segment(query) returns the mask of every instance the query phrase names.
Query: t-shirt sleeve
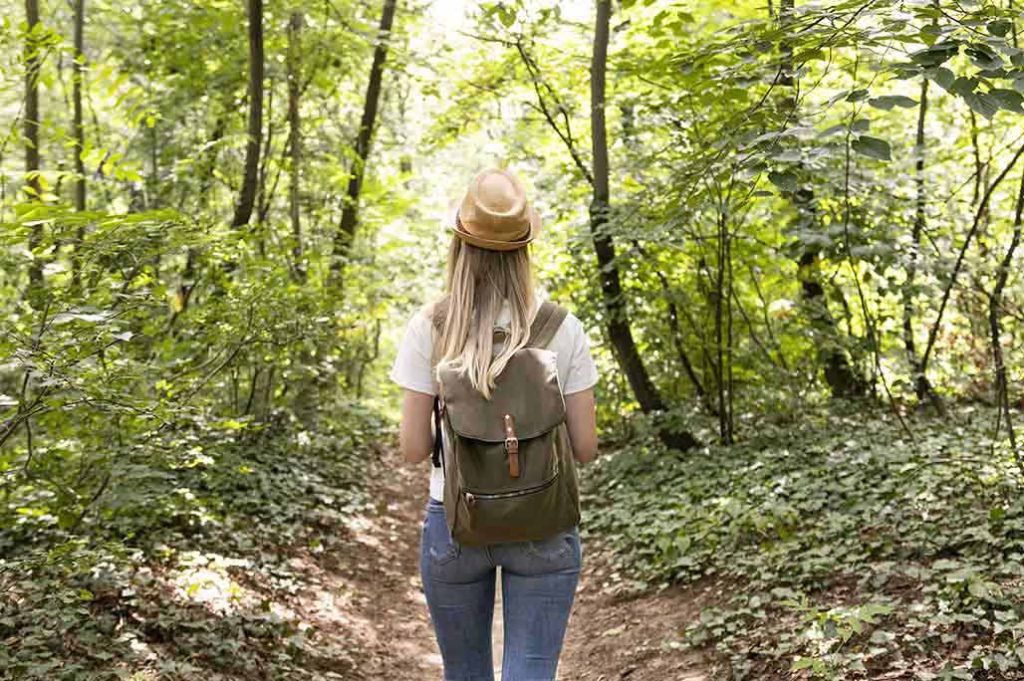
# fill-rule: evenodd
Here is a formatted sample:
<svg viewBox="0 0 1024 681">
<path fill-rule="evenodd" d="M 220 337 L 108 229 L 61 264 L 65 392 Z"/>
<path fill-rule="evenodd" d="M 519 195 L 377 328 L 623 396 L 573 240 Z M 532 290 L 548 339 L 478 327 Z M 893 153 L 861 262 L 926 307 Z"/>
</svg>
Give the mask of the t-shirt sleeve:
<svg viewBox="0 0 1024 681">
<path fill-rule="evenodd" d="M 574 315 L 570 315 L 566 321 L 571 324 L 571 351 L 569 365 L 563 392 L 566 395 L 591 388 L 598 382 L 598 373 L 590 351 L 589 341 L 582 323 Z"/>
<path fill-rule="evenodd" d="M 435 393 L 431 372 L 430 362 L 432 350 L 431 321 L 420 312 L 410 318 L 389 375 L 390 379 L 403 388 L 432 395 Z"/>
</svg>

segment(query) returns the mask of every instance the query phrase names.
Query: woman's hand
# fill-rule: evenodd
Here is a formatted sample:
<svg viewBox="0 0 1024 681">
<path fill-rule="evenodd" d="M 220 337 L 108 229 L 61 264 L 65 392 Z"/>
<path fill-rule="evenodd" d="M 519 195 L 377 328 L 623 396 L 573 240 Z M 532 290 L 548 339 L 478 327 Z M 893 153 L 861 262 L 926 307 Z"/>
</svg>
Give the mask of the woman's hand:
<svg viewBox="0 0 1024 681">
<path fill-rule="evenodd" d="M 399 438 L 401 451 L 404 459 L 407 463 L 414 464 L 418 463 L 429 457 L 432 451 L 433 441 L 431 426 L 431 420 L 434 397 L 433 395 L 405 389 L 403 393 L 402 413 Z"/>
</svg>

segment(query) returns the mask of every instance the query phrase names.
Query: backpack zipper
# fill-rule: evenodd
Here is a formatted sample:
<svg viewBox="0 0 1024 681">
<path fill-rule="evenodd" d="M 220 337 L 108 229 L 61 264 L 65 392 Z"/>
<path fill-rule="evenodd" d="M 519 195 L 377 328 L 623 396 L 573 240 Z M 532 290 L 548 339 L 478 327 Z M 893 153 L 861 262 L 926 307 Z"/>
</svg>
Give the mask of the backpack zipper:
<svg viewBox="0 0 1024 681">
<path fill-rule="evenodd" d="M 531 487 L 513 491 L 496 493 L 481 493 L 464 490 L 467 503 L 470 507 L 477 499 L 490 500 L 510 498 L 514 497 L 527 495 L 541 491 L 553 485 L 557 478 L 557 473 L 544 482 Z"/>
</svg>

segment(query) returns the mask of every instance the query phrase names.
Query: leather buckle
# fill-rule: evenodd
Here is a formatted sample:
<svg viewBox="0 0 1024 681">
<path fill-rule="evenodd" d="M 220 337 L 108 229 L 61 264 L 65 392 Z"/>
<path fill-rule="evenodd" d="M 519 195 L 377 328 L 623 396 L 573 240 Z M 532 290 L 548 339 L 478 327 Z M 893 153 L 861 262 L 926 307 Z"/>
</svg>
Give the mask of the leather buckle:
<svg viewBox="0 0 1024 681">
<path fill-rule="evenodd" d="M 504 445 L 508 454 L 509 470 L 510 477 L 517 478 L 520 474 L 520 469 L 518 453 L 519 451 L 519 444 L 518 439 L 515 435 L 513 420 L 511 415 L 507 414 L 504 417 L 505 433 L 506 435 Z"/>
</svg>

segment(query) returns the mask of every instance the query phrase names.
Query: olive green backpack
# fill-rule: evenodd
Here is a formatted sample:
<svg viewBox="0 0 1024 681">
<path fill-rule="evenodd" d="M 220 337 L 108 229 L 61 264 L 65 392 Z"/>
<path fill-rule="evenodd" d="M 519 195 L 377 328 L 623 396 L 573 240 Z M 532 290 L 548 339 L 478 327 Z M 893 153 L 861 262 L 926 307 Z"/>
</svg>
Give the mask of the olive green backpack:
<svg viewBox="0 0 1024 681">
<path fill-rule="evenodd" d="M 471 386 L 468 377 L 442 367 L 434 379 L 438 392 L 434 412 L 435 429 L 434 464 L 444 467 L 444 504 L 448 527 L 458 544 L 481 546 L 494 543 L 543 539 L 578 524 L 580 517 L 577 475 L 565 419 L 565 407 L 553 351 L 545 350 L 567 314 L 566 309 L 545 300 L 533 320 L 527 345 L 515 352 L 498 378 L 489 400 Z M 436 304 L 432 314 L 432 323 L 439 334 L 445 322 L 448 301 L 446 297 Z M 440 434 L 443 427 L 448 445 L 442 451 Z M 437 364 L 436 343 L 432 366 Z"/>
</svg>

